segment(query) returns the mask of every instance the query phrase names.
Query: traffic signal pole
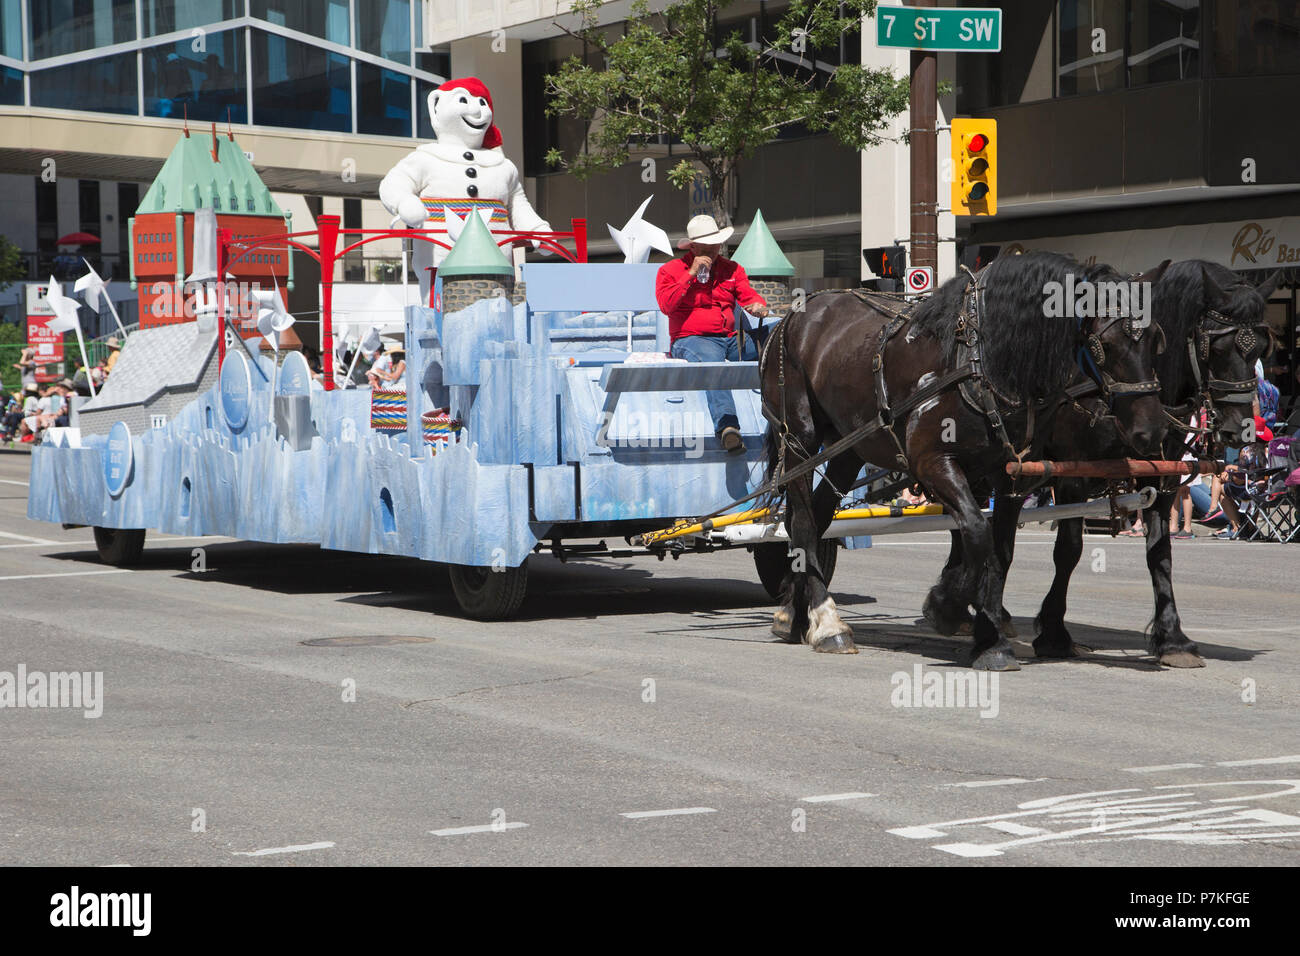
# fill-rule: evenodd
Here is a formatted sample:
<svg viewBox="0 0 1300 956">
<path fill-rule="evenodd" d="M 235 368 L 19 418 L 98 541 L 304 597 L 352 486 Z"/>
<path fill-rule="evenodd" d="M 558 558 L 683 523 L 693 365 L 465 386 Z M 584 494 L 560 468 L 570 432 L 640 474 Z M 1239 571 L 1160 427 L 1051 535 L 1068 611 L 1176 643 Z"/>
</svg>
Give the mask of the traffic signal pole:
<svg viewBox="0 0 1300 956">
<path fill-rule="evenodd" d="M 937 54 L 932 51 L 913 50 L 910 55 L 910 172 L 911 266 L 929 266 L 938 274 L 937 135 Z M 931 8 L 936 6 L 936 0 L 913 0 L 911 6 L 917 8 Z"/>
</svg>

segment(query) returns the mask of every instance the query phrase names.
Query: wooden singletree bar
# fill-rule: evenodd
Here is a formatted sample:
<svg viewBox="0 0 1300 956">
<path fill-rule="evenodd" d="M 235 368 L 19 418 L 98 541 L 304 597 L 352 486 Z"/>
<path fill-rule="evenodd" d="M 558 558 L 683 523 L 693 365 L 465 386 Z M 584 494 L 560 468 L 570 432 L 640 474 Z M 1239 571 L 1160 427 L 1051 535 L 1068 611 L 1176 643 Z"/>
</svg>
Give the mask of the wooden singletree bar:
<svg viewBox="0 0 1300 956">
<path fill-rule="evenodd" d="M 1166 461 L 1160 460 L 1117 459 L 1113 460 L 1078 461 L 1043 461 L 1009 462 L 1006 466 L 1006 473 L 1014 478 L 1024 476 L 1108 478 L 1133 477 L 1154 477 L 1178 475 L 1220 474 L 1224 467 L 1224 462 L 1208 460 Z"/>
</svg>

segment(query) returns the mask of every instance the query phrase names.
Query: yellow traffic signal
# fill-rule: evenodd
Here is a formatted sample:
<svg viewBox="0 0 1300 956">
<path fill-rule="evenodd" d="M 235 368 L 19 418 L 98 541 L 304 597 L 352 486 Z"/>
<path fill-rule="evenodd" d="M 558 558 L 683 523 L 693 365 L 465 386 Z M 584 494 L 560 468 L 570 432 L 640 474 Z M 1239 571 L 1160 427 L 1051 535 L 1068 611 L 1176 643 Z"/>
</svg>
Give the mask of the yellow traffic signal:
<svg viewBox="0 0 1300 956">
<path fill-rule="evenodd" d="M 951 150 L 953 167 L 951 193 L 952 214 L 959 216 L 990 216 L 996 214 L 997 198 L 997 122 L 991 119 L 953 119 L 951 129 Z"/>
</svg>

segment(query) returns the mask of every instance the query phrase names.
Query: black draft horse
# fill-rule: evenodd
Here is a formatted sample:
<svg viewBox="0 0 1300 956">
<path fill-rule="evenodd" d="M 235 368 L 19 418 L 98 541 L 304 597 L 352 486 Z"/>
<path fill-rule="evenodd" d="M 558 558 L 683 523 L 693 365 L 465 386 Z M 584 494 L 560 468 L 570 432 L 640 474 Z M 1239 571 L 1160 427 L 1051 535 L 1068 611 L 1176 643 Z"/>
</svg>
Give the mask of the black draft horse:
<svg viewBox="0 0 1300 956">
<path fill-rule="evenodd" d="M 786 519 L 792 559 L 773 624 L 774 634 L 827 653 L 857 653 L 851 628 L 839 617 L 817 557 L 817 543 L 832 519 L 842 489 L 847 489 L 864 462 L 898 462 L 954 516 L 962 544 L 962 561 L 946 568 L 924 602 L 923 615 L 940 633 L 955 634 L 973 606 L 983 627 L 977 627 L 971 665 L 979 669 L 1019 669 L 1000 620 L 1003 570 L 988 574 L 990 565 L 1002 560 L 974 489 L 986 490 L 1031 429 L 1028 408 L 1048 402 L 1074 379 L 1081 345 L 1092 339 L 1102 357 L 1093 371 L 1110 396 L 1120 431 L 1139 453 L 1156 451 L 1165 432 L 1164 415 L 1155 392 L 1152 335 L 1133 336 L 1115 316 L 1080 318 L 1052 313 L 1044 304 L 1049 283 L 1071 280 L 1129 282 L 1107 266 L 1088 266 L 1049 252 L 999 258 L 980 273 L 977 285 L 964 276 L 952 279 L 902 317 L 896 299 L 827 293 L 809 298 L 805 312 L 792 313 L 768 339 L 761 362 L 763 405 L 770 424 L 767 440 L 768 476 L 779 477 L 882 415 L 886 425 L 830 460 L 815 498 L 811 473 L 785 483 Z M 895 418 L 889 410 L 973 359 L 982 374 L 941 391 Z M 1006 432 L 998 433 L 999 413 Z"/>
<path fill-rule="evenodd" d="M 1161 386 L 1161 400 L 1171 413 L 1162 456 L 1173 461 L 1182 458 L 1192 413 L 1204 403 L 1209 411 L 1209 437 L 1226 446 L 1241 447 L 1256 391 L 1255 361 L 1272 351 L 1276 337 L 1263 318 L 1266 301 L 1280 282 L 1280 271 L 1255 288 L 1224 266 L 1204 260 L 1187 260 L 1172 264 L 1152 289 L 1153 317 L 1169 346 L 1154 363 Z M 1172 558 L 1168 524 L 1178 482 L 1166 480 L 1153 506 L 1145 512 L 1147 562 L 1155 598 L 1154 616 L 1148 627 L 1149 648 L 1161 663 L 1173 667 L 1204 667 L 1198 648 L 1182 630 L 1172 584 Z M 1035 620 L 1034 652 L 1041 658 L 1075 657 L 1085 650 L 1074 643 L 1065 624 L 1067 591 L 1083 549 L 1083 518 L 1059 523 L 1054 552 L 1055 577 Z M 1114 425 L 1094 399 L 1061 408 L 1056 417 L 1043 453 L 1046 458 L 1067 460 L 1122 457 L 1127 452 Z M 999 495 L 995 502 L 995 536 L 1009 568 L 1013 555 L 1016 524 L 1024 498 Z M 1082 479 L 1060 479 L 1056 484 L 1056 502 L 1064 505 L 1104 493 L 1104 482 Z M 961 543 L 954 532 L 950 563 L 959 562 Z"/>
</svg>

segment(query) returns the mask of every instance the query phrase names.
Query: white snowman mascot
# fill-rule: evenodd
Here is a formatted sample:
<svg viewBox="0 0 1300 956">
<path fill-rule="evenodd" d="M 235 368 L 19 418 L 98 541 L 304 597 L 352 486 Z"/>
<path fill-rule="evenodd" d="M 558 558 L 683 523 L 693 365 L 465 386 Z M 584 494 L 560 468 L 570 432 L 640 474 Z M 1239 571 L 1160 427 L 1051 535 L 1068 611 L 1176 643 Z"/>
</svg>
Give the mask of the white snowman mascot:
<svg viewBox="0 0 1300 956">
<path fill-rule="evenodd" d="M 418 147 L 392 168 L 380 183 L 379 196 L 385 207 L 411 228 L 447 228 L 454 236 L 467 215 L 479 214 L 493 231 L 551 231 L 551 226 L 534 211 L 526 197 L 517 168 L 501 151 L 502 137 L 493 120 L 491 94 L 477 77 L 450 79 L 428 95 L 428 111 L 437 140 Z M 415 241 L 414 268 L 420 279 L 422 302 L 429 301 L 429 268 L 440 263 L 448 251 L 425 241 Z"/>
</svg>

